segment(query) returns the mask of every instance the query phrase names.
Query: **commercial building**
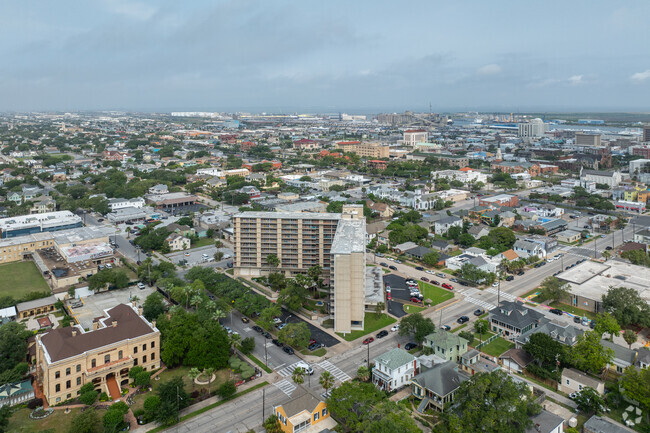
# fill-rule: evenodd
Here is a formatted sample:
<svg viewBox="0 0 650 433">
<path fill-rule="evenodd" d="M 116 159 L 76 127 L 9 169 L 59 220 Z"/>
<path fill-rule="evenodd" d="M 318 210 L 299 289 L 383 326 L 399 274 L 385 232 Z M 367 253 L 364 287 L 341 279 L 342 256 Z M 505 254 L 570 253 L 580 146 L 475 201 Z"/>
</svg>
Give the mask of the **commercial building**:
<svg viewBox="0 0 650 433">
<path fill-rule="evenodd" d="M 608 171 L 588 170 L 581 167 L 580 176 L 580 182 L 593 182 L 597 184 L 602 184 L 606 185 L 610 188 L 616 187 L 620 184 L 622 180 L 622 176 L 620 171 Z"/>
<path fill-rule="evenodd" d="M 408 130 L 404 131 L 403 136 L 403 144 L 406 146 L 414 146 L 419 143 L 424 143 L 428 141 L 428 131 L 421 129 L 415 130 Z"/>
<path fill-rule="evenodd" d="M 588 146 L 592 147 L 597 146 L 602 146 L 601 138 L 601 134 L 590 133 L 580 132 L 575 132 L 575 139 L 574 144 L 578 146 Z"/>
<path fill-rule="evenodd" d="M 304 273 L 312 266 L 320 266 L 331 290 L 330 313 L 334 318 L 334 328 L 336 332 L 349 332 L 355 329 L 363 329 L 363 325 L 366 297 L 366 290 L 372 291 L 372 287 L 366 288 L 365 241 L 366 229 L 362 205 L 345 205 L 342 213 L 246 212 L 233 216 L 235 261 L 234 265 L 235 275 L 254 276 L 280 271 L 288 275 Z M 277 256 L 279 262 L 276 268 L 267 262 L 269 255 Z"/>
<path fill-rule="evenodd" d="M 194 195 L 183 192 L 173 192 L 175 193 L 157 194 L 150 194 L 145 196 L 147 203 L 153 204 L 157 208 L 167 210 L 172 210 L 179 207 L 194 205 L 197 202 L 198 198 Z"/>
<path fill-rule="evenodd" d="M 618 201 L 614 203 L 616 210 L 623 210 L 632 212 L 643 213 L 646 211 L 646 202 L 624 201 Z"/>
<path fill-rule="evenodd" d="M 353 153 L 363 158 L 371 158 L 375 159 L 380 158 L 389 158 L 390 154 L 390 147 L 379 143 L 367 143 L 356 141 L 337 142 L 335 146 L 344 153 Z"/>
<path fill-rule="evenodd" d="M 650 142 L 650 125 L 647 125 L 643 127 L 643 137 L 642 141 L 645 142 Z"/>
<path fill-rule="evenodd" d="M 121 304 L 106 311 L 106 317 L 93 322 L 93 329 L 87 332 L 79 325 L 51 330 L 45 333 L 36 335 L 36 377 L 35 386 L 42 388 L 42 392 L 49 404 L 53 405 L 78 396 L 80 388 L 87 383 L 92 383 L 96 389 L 106 392 L 115 400 L 121 396 L 120 387 L 128 385 L 130 381 L 128 373 L 133 366 L 140 366 L 149 371 L 160 368 L 160 334 L 154 323 L 149 323 L 135 306 Z"/>
<path fill-rule="evenodd" d="M 26 215 L 0 219 L 0 237 L 3 239 L 44 232 L 49 232 L 82 227 L 82 221 L 80 217 L 69 211 L 58 211 L 32 215 Z"/>
<path fill-rule="evenodd" d="M 517 195 L 505 194 L 501 194 L 493 196 L 484 196 L 479 199 L 479 206 L 488 206 L 493 208 L 508 207 L 517 207 L 519 204 L 519 198 Z"/>
<path fill-rule="evenodd" d="M 518 124 L 518 137 L 543 137 L 547 130 L 547 126 L 541 119 L 537 118 L 530 121 L 531 122 L 521 123 Z"/>
<path fill-rule="evenodd" d="M 129 199 L 117 198 L 108 200 L 108 205 L 111 211 L 115 211 L 119 209 L 128 208 L 143 208 L 145 204 L 145 200 L 140 197 L 137 198 Z"/>
</svg>

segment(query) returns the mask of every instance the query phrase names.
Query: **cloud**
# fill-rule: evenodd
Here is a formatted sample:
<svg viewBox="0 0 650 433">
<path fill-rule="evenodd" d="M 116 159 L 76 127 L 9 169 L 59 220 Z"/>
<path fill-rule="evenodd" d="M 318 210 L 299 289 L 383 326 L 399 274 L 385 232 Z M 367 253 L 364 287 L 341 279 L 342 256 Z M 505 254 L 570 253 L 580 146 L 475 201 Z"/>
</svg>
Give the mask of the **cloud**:
<svg viewBox="0 0 650 433">
<path fill-rule="evenodd" d="M 488 64 L 477 69 L 477 71 L 476 71 L 478 75 L 492 75 L 499 74 L 502 70 L 502 69 L 499 65 L 495 64 Z"/>
<path fill-rule="evenodd" d="M 137 20 L 144 21 L 152 17 L 157 10 L 153 7 L 139 2 L 124 0 L 105 0 L 106 7 L 113 13 Z"/>
<path fill-rule="evenodd" d="M 640 83 L 650 79 L 650 69 L 649 69 L 642 72 L 638 72 L 633 74 L 630 78 L 633 82 Z"/>
<path fill-rule="evenodd" d="M 585 82 L 583 79 L 583 75 L 573 75 L 568 79 L 568 83 L 571 85 L 577 85 L 584 84 Z"/>
</svg>

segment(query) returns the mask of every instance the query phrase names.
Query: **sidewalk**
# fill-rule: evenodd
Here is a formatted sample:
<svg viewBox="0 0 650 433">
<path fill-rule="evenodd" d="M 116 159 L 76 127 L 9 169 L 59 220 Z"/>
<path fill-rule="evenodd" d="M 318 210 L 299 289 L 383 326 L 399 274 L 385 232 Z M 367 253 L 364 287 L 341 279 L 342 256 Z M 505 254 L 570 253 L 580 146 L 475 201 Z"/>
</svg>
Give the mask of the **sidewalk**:
<svg viewBox="0 0 650 433">
<path fill-rule="evenodd" d="M 548 396 L 561 403 L 573 408 L 577 408 L 577 404 L 572 400 L 537 384 L 520 375 L 511 375 L 514 377 L 525 382 L 531 386 L 544 392 Z"/>
</svg>

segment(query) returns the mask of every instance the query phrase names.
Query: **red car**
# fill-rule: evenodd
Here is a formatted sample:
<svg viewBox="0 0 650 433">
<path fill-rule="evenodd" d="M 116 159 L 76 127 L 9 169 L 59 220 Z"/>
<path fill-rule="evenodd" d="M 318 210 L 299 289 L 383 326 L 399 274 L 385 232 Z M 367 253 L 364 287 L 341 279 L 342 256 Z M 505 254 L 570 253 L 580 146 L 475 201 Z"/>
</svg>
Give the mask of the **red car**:
<svg viewBox="0 0 650 433">
<path fill-rule="evenodd" d="M 442 286 L 444 288 L 451 290 L 453 290 L 453 286 L 451 286 L 451 285 L 447 283 L 443 283 Z"/>
<path fill-rule="evenodd" d="M 375 338 L 372 337 L 368 338 L 364 340 L 363 339 L 363 344 L 366 345 L 371 343 L 375 340 L 373 339 Z"/>
<path fill-rule="evenodd" d="M 421 281 L 428 282 L 429 282 L 429 279 L 427 277 L 423 277 L 422 276 Z"/>
<path fill-rule="evenodd" d="M 391 292 L 387 292 L 386 294 L 386 298 L 387 300 L 391 300 L 392 298 Z"/>
<path fill-rule="evenodd" d="M 415 297 L 411 297 L 410 300 L 412 302 L 416 303 L 420 303 L 422 302 L 419 298 Z"/>
</svg>

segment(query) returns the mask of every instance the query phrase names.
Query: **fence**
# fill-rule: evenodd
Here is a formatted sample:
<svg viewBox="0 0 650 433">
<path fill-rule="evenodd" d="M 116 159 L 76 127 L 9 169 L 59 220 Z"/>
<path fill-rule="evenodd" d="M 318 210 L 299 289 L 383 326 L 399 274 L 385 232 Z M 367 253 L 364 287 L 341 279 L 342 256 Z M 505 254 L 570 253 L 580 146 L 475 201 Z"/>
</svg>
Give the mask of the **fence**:
<svg viewBox="0 0 650 433">
<path fill-rule="evenodd" d="M 477 350 L 479 350 L 486 345 L 498 338 L 499 338 L 499 335 L 498 334 L 494 334 L 487 339 L 481 343 L 477 344 L 475 348 Z"/>
</svg>

